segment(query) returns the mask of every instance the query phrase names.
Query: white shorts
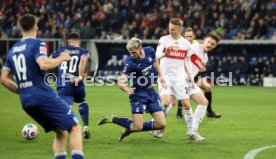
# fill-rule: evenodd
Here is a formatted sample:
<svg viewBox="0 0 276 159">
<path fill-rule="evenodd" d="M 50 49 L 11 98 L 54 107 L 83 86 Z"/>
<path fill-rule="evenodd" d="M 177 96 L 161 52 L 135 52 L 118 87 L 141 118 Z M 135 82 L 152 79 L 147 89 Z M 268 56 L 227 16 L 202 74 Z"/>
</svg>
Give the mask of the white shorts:
<svg viewBox="0 0 276 159">
<path fill-rule="evenodd" d="M 186 86 L 187 88 L 187 84 L 184 82 L 178 82 L 167 80 L 166 81 L 166 82 L 168 86 L 167 88 L 162 87 L 161 83 L 160 83 L 158 79 L 158 86 L 159 94 L 160 96 L 165 95 L 171 95 L 175 97 L 177 99 L 175 100 L 188 99 L 189 97 L 189 95 L 185 88 Z"/>
<path fill-rule="evenodd" d="M 194 94 L 201 93 L 202 92 L 198 85 L 196 83 L 194 88 L 193 89 L 190 83 L 186 89 L 187 89 L 187 92 L 189 95 L 190 96 Z"/>
</svg>

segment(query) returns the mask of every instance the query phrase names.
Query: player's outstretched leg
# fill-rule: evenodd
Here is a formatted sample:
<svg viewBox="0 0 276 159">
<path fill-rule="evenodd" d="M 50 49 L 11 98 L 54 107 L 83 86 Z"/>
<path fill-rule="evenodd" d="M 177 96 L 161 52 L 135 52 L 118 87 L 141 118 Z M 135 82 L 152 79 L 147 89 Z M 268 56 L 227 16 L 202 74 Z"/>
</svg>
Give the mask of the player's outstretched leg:
<svg viewBox="0 0 276 159">
<path fill-rule="evenodd" d="M 121 136 L 120 134 L 118 141 L 119 140 L 120 143 L 125 137 L 129 136 L 132 132 L 132 131 L 126 128 L 121 132 Z"/>
<path fill-rule="evenodd" d="M 100 120 L 98 123 L 98 125 L 102 125 L 108 123 L 112 123 L 112 121 L 115 116 L 115 112 L 110 112 L 112 113 L 109 113 L 106 115 L 101 119 Z"/>
</svg>

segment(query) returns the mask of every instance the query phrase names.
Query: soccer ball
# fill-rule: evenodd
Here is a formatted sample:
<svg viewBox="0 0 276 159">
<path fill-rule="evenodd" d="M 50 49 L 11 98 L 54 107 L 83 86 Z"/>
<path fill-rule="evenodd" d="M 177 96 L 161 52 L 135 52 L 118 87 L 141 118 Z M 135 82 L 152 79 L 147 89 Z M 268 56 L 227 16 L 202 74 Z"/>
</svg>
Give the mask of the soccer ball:
<svg viewBox="0 0 276 159">
<path fill-rule="evenodd" d="M 38 127 L 35 125 L 31 123 L 27 124 L 23 127 L 22 132 L 22 136 L 27 139 L 30 140 L 34 139 L 38 136 L 39 130 L 38 132 Z"/>
</svg>

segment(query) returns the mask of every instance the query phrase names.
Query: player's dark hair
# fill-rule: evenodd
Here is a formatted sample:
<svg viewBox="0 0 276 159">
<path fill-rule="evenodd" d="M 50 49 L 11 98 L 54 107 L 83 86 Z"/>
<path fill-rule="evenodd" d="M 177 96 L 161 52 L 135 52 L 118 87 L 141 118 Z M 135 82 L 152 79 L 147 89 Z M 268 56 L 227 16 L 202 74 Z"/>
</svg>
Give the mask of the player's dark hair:
<svg viewBox="0 0 276 159">
<path fill-rule="evenodd" d="M 171 24 L 181 27 L 183 26 L 183 21 L 181 19 L 177 18 L 172 18 L 170 21 Z"/>
<path fill-rule="evenodd" d="M 22 16 L 19 20 L 19 24 L 20 26 L 23 30 L 24 31 L 29 31 L 34 28 L 34 27 L 37 23 L 38 20 L 37 17 L 31 14 L 26 14 Z"/>
<path fill-rule="evenodd" d="M 220 40 L 220 36 L 217 32 L 213 31 L 211 33 L 210 31 L 207 35 L 207 37 L 210 37 L 214 39 L 214 41 L 215 39 L 218 44 Z"/>
<path fill-rule="evenodd" d="M 72 33 L 71 33 L 67 36 L 67 40 L 71 39 L 80 40 L 80 35 L 78 34 L 80 33 L 74 32 Z"/>
</svg>

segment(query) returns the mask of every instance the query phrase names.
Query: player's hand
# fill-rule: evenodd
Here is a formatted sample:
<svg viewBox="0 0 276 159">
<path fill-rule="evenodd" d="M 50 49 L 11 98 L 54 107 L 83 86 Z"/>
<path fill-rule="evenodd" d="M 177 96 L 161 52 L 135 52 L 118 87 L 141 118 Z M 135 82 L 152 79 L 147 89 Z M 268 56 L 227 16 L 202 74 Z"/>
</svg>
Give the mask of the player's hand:
<svg viewBox="0 0 276 159">
<path fill-rule="evenodd" d="M 67 52 L 62 52 L 60 55 L 61 59 L 64 61 L 70 61 L 71 59 L 71 57 L 69 53 Z"/>
<path fill-rule="evenodd" d="M 124 90 L 124 91 L 128 93 L 129 95 L 134 94 L 134 92 L 136 88 L 129 87 L 125 87 Z"/>
<path fill-rule="evenodd" d="M 81 76 L 77 76 L 79 77 L 75 77 L 71 79 L 71 83 L 75 84 L 75 86 L 78 86 L 78 83 L 84 78 Z"/>
<path fill-rule="evenodd" d="M 190 84 L 191 83 L 193 90 L 195 87 L 195 83 L 194 78 L 192 74 L 187 75 L 190 77 L 188 77 L 189 79 Z"/>
<path fill-rule="evenodd" d="M 159 79 L 161 84 L 163 88 L 167 89 L 168 85 L 166 82 L 166 81 L 163 76 L 159 76 Z"/>
<path fill-rule="evenodd" d="M 164 54 L 165 56 L 169 54 L 171 49 L 174 47 L 171 46 L 167 48 L 166 48 L 164 52 Z"/>
</svg>

